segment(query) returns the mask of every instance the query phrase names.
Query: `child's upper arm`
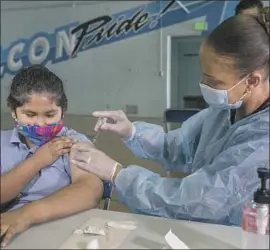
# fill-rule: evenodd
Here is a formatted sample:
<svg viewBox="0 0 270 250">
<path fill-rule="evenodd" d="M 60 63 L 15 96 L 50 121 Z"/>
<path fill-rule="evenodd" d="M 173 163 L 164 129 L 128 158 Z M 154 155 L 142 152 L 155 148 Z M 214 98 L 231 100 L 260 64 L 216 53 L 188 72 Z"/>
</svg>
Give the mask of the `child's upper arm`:
<svg viewBox="0 0 270 250">
<path fill-rule="evenodd" d="M 70 164 L 68 155 L 65 155 L 64 158 L 64 162 L 65 170 L 69 175 L 71 179 L 71 182 L 74 182 L 74 178 L 77 179 L 77 177 L 82 175 L 84 171 L 80 169 L 79 169 L 71 164 Z M 73 139 L 77 141 L 83 142 L 87 142 L 91 143 L 91 140 L 86 137 L 85 135 L 78 132 L 72 129 L 67 129 L 66 127 L 66 129 L 61 135 L 61 136 L 65 136 Z"/>
<path fill-rule="evenodd" d="M 73 184 L 75 182 L 82 178 L 95 179 L 99 179 L 98 177 L 93 174 L 81 169 L 77 167 L 73 164 L 70 164 L 71 172 L 71 179 Z"/>
<path fill-rule="evenodd" d="M 68 170 L 70 173 L 71 183 L 75 183 L 79 181 L 81 181 L 86 184 L 85 185 L 89 186 L 89 190 L 93 190 L 90 192 L 96 192 L 99 197 L 99 193 L 102 197 L 103 189 L 103 184 L 101 180 L 95 175 L 91 173 L 85 171 L 77 167 L 69 162 L 69 158 L 67 156 L 67 162 Z M 91 140 L 89 139 L 84 135 L 75 131 L 76 130 L 70 129 L 64 132 L 66 133 L 63 135 L 71 138 L 77 141 L 83 142 L 87 142 L 91 143 Z"/>
</svg>

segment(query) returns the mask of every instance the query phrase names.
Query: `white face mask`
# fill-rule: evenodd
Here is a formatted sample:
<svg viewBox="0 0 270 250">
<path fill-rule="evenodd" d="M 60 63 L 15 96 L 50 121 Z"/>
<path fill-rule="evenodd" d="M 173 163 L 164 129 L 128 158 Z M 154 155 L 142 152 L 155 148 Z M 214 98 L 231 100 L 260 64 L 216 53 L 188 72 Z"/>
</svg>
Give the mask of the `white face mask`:
<svg viewBox="0 0 270 250">
<path fill-rule="evenodd" d="M 231 88 L 228 90 L 220 90 L 212 88 L 202 83 L 198 84 L 200 85 L 201 92 L 205 100 L 209 105 L 209 106 L 216 107 L 224 109 L 235 109 L 239 108 L 242 104 L 243 102 L 243 98 L 244 98 L 246 94 L 245 94 L 237 101 L 233 104 L 229 104 L 228 96 L 228 92 L 230 91 L 245 80 L 248 76 L 245 77 L 245 78 L 240 81 Z"/>
</svg>

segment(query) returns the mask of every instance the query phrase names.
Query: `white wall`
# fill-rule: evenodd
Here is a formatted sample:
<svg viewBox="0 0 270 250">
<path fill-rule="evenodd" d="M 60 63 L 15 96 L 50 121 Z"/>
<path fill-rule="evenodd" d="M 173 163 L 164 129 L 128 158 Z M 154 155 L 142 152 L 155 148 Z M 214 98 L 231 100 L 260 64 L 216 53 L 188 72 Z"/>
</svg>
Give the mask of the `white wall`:
<svg viewBox="0 0 270 250">
<path fill-rule="evenodd" d="M 49 62 L 48 67 L 58 74 L 65 82 L 66 90 L 69 100 L 69 107 L 68 112 L 71 114 L 91 114 L 92 110 L 104 109 L 107 103 L 111 109 L 124 109 L 126 104 L 138 105 L 139 109 L 139 116 L 148 117 L 160 117 L 166 107 L 166 45 L 168 35 L 197 35 L 201 33 L 192 30 L 192 22 L 187 22 L 168 27 L 164 29 L 152 32 L 105 46 L 88 50 L 78 55 L 79 58 L 52 65 Z M 103 14 L 112 13 L 116 13 L 142 4 L 141 1 L 116 1 L 109 3 L 102 3 L 86 5 L 78 5 L 74 8 L 70 7 L 59 7 L 44 9 L 8 11 L 1 11 L 1 46 L 5 47 L 19 38 L 29 38 L 36 33 L 42 31 L 49 32 L 53 32 L 55 28 L 76 21 L 82 22 Z M 2 111 L 6 112 L 7 110 L 5 102 L 12 77 L 7 74 L 1 81 L 1 91 Z M 159 74 L 161 69 L 164 73 L 163 78 Z M 160 48 L 160 44 L 162 49 L 163 57 L 161 57 Z"/>
<path fill-rule="evenodd" d="M 67 94 L 69 99 L 69 105 L 68 114 L 87 115 L 98 109 L 104 109 L 108 104 L 110 109 L 125 109 L 125 105 L 138 105 L 139 117 L 160 117 L 166 107 L 167 40 L 167 36 L 187 36 L 200 35 L 201 32 L 193 30 L 193 22 L 206 19 L 203 15 L 202 17 L 137 36 L 114 43 L 95 48 L 79 53 L 77 58 L 56 64 L 49 63 L 46 65 L 64 80 Z M 73 9 L 71 2 L 63 1 L 42 1 L 38 2 L 26 1 L 16 1 L 10 2 L 6 1 L 1 3 L 1 45 L 4 49 L 19 38 L 29 39 L 38 32 L 54 33 L 55 28 L 75 22 L 81 23 L 104 14 L 114 14 L 154 1 L 93 1 L 85 2 L 79 1 Z M 6 101 L 12 76 L 6 74 L 1 80 L 1 112 L 7 112 Z M 192 4 L 201 1 L 184 2 L 187 6 Z M 218 21 L 214 18 L 214 25 L 218 25 Z M 222 7 L 225 2 L 218 2 Z M 182 10 L 181 15 L 186 15 Z"/>
</svg>

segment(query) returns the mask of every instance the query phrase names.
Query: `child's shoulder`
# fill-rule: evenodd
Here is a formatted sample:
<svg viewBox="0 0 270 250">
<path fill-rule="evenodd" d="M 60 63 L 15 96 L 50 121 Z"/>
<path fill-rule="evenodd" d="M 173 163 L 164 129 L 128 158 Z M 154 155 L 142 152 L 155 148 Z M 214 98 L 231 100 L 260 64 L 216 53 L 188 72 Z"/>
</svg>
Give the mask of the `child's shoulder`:
<svg viewBox="0 0 270 250">
<path fill-rule="evenodd" d="M 83 134 L 78 132 L 75 130 L 70 128 L 64 127 L 62 131 L 59 134 L 59 136 L 66 136 L 78 141 L 80 141 L 89 142 L 90 141 L 87 136 Z"/>
</svg>

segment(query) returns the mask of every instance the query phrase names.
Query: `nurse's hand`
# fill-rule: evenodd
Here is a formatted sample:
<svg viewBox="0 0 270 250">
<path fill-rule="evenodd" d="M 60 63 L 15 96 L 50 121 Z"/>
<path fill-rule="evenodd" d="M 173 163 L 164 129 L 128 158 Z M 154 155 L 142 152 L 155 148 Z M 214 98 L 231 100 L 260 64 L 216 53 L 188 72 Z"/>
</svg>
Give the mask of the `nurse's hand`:
<svg viewBox="0 0 270 250">
<path fill-rule="evenodd" d="M 108 122 L 101 124 L 101 126 L 98 122 L 95 127 L 95 131 L 109 131 L 117 133 L 121 138 L 125 140 L 129 139 L 132 135 L 133 131 L 133 126 L 131 122 L 129 121 L 127 117 L 123 111 L 97 111 L 93 113 L 93 117 L 94 116 L 98 118 L 109 118 L 109 119 L 114 121 L 114 123 L 110 123 Z"/>
<path fill-rule="evenodd" d="M 86 171 L 94 174 L 100 178 L 101 180 L 108 181 L 112 182 L 115 176 L 116 172 L 119 172 L 119 168 L 121 165 L 101 151 L 95 148 L 92 143 L 84 142 L 79 142 L 72 146 L 70 156 L 70 162 L 76 166 Z"/>
</svg>

